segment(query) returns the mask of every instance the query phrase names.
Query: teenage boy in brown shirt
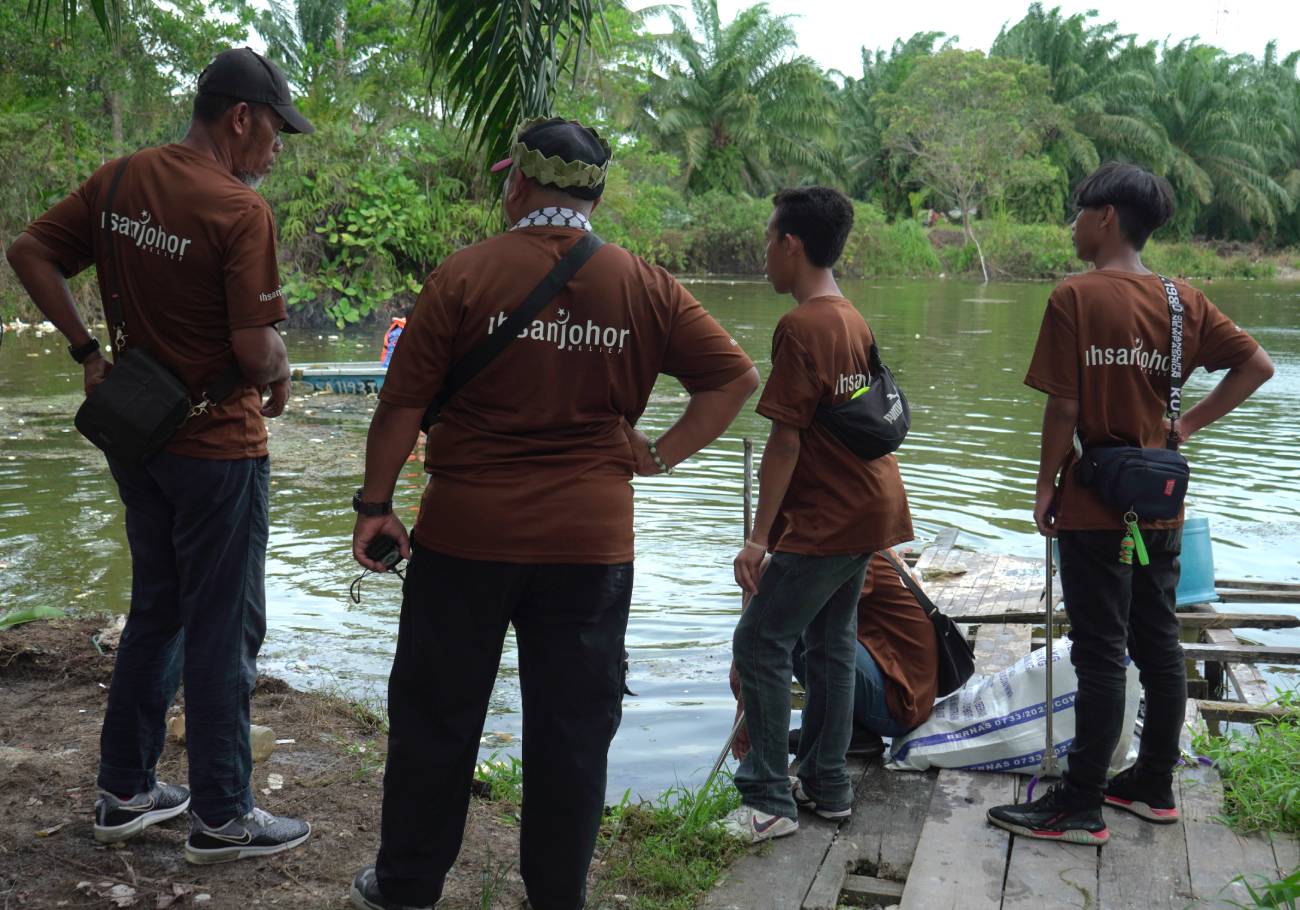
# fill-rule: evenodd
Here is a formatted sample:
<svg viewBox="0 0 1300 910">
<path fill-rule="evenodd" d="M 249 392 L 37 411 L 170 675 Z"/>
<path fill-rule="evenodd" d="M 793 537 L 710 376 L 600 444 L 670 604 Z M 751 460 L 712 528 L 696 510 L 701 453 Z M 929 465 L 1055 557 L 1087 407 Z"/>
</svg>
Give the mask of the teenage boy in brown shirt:
<svg viewBox="0 0 1300 910">
<path fill-rule="evenodd" d="M 1071 660 L 1077 672 L 1076 731 L 1063 780 L 1034 802 L 990 808 L 989 821 L 1020 835 L 1091 845 L 1105 844 L 1109 836 L 1101 811 L 1103 802 L 1161 824 L 1179 820 L 1171 783 L 1186 700 L 1185 668 L 1175 610 L 1182 518 L 1139 522 L 1150 564 L 1126 556 L 1123 510 L 1106 505 L 1093 488 L 1081 484 L 1073 444 L 1075 433 L 1083 446 L 1165 447 L 1171 429 L 1167 411 L 1170 391 L 1171 304 L 1161 279 L 1143 265 L 1139 254 L 1149 236 L 1173 215 L 1173 194 L 1166 181 L 1135 165 L 1105 164 L 1077 187 L 1073 236 L 1077 255 L 1095 269 L 1062 282 L 1051 294 L 1025 384 L 1047 393 L 1034 515 L 1039 533 L 1059 540 L 1061 581 L 1071 629 Z M 1175 281 L 1183 309 L 1183 375 L 1202 365 L 1209 371 L 1229 370 L 1217 387 L 1177 420 L 1173 441 L 1180 444 L 1239 405 L 1273 374 L 1268 355 L 1194 287 Z M 1107 768 L 1121 731 L 1126 650 L 1139 668 L 1146 701 L 1145 721 L 1137 763 L 1107 782 Z"/>
<path fill-rule="evenodd" d="M 904 486 L 893 454 L 864 462 L 815 420 L 818 405 L 842 403 L 870 379 L 871 331 L 860 313 L 842 295 L 832 272 L 853 223 L 852 203 L 839 191 L 816 186 L 782 191 L 774 197 L 774 210 L 766 228 L 766 271 L 775 291 L 792 294 L 798 305 L 779 321 L 773 337 L 772 369 L 756 410 L 773 422 L 762 460 L 759 500 L 752 535 L 734 561 L 736 581 L 753 598 L 739 621 L 732 643 L 752 747 L 734 777 L 744 803 L 725 823 L 734 834 L 754 842 L 795 832 L 799 805 L 832 820 L 849 817 L 853 795 L 845 760 L 853 726 L 857 606 L 870 554 L 913 538 Z M 793 648 L 802 635 L 807 649 L 807 699 L 799 748 L 797 781 L 789 778 L 787 754 Z"/>
<path fill-rule="evenodd" d="M 8 250 L 9 260 L 36 304 L 70 341 L 70 354 L 83 365 L 87 395 L 113 368 L 77 314 L 65 279 L 95 264 L 104 300 L 111 292 L 110 273 L 120 291 L 121 323 L 110 327 L 113 351 L 146 350 L 181 379 L 198 402 L 216 376 L 238 365 L 235 392 L 190 417 L 160 453 L 140 464 L 108 457 L 122 499 L 133 573 L 130 610 L 115 661 L 102 733 L 94 834 L 100 842 L 117 843 L 189 809 L 192 824 L 184 855 L 192 863 L 212 863 L 278 852 L 304 842 L 310 829 L 306 822 L 275 818 L 255 807 L 250 781 L 249 701 L 266 626 L 263 574 L 268 531 L 269 468 L 265 419 L 282 413 L 290 385 L 284 343 L 274 325 L 286 317 L 277 264 L 274 220 L 269 206 L 255 190 L 282 148 L 280 133 L 312 133 L 312 125 L 294 108 L 286 79 L 275 66 L 248 48 L 224 51 L 200 74 L 189 131 L 181 142 L 143 150 L 104 165 L 79 188 L 31 224 Z M 154 771 L 163 747 L 165 713 L 184 677 L 190 790 L 158 781 Z"/>
<path fill-rule="evenodd" d="M 411 540 L 390 507 L 396 478 L 416 440 L 425 408 L 437 396 L 451 368 L 501 326 L 543 276 L 587 233 L 604 188 L 611 150 L 596 131 L 555 117 L 526 123 L 499 169 L 509 168 L 503 195 L 510 230 L 452 255 L 428 278 L 396 348 L 368 435 L 364 487 L 358 492 L 354 555 L 366 568 L 383 569 L 364 553 L 377 534 L 390 534 L 410 557 L 389 691 L 390 730 L 379 858 L 356 876 L 350 898 L 359 909 L 428 908 L 437 902 L 461 845 L 474 766 L 507 626 L 515 628 L 523 704 L 524 812 L 520 835 L 520 869 L 530 906 L 539 910 L 577 910 L 584 905 L 588 870 L 604 807 L 607 753 L 621 717 L 623 650 L 633 579 L 632 475 L 665 472 L 721 435 L 758 384 L 757 371 L 729 335 L 671 276 L 612 244 L 604 244 L 504 350 L 448 401 L 428 435 L 426 469 L 430 475 Z M 682 417 L 653 443 L 634 429 L 660 372 L 675 376 L 692 396 Z"/>
</svg>

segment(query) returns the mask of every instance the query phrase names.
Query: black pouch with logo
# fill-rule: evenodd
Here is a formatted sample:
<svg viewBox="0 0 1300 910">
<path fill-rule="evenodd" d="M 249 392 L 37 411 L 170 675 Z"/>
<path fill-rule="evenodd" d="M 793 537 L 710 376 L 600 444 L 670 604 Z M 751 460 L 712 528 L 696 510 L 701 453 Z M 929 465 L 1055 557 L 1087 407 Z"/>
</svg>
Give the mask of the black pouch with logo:
<svg viewBox="0 0 1300 910">
<path fill-rule="evenodd" d="M 1183 307 L 1176 286 L 1164 276 L 1158 276 L 1164 285 L 1171 315 L 1170 389 L 1167 413 L 1171 425 L 1165 448 L 1149 448 L 1127 445 L 1085 446 L 1075 469 L 1079 482 L 1094 489 L 1100 498 L 1109 505 L 1148 520 L 1164 520 L 1176 518 L 1182 509 L 1190 478 L 1190 465 L 1178 451 L 1176 425 L 1180 412 L 1183 375 L 1182 350 Z"/>
<path fill-rule="evenodd" d="M 868 386 L 859 390 L 848 400 L 837 405 L 819 405 L 815 419 L 842 444 L 862 460 L 873 460 L 898 450 L 910 427 L 910 408 L 904 394 L 895 381 L 891 372 L 881 361 L 877 345 L 873 342 L 870 351 L 870 373 Z"/>
<path fill-rule="evenodd" d="M 111 457 L 130 462 L 140 462 L 160 451 L 190 417 L 206 413 L 211 406 L 225 399 L 237 385 L 240 375 L 237 363 L 232 363 L 209 388 L 202 401 L 194 403 L 185 384 L 146 349 L 136 346 L 128 352 L 123 349 L 126 333 L 111 232 L 105 227 L 104 233 L 107 295 L 104 305 L 114 357 L 113 365 L 106 378 L 93 389 L 77 411 L 74 423 L 80 433 Z M 105 211 L 109 213 L 130 156 L 126 156 L 116 170 L 105 201 Z"/>
</svg>

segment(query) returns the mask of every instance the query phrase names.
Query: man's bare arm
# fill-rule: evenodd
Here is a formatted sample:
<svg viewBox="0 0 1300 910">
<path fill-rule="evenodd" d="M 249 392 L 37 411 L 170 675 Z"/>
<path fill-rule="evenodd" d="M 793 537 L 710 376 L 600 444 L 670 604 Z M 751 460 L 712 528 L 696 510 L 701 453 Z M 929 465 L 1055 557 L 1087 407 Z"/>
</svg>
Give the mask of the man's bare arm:
<svg viewBox="0 0 1300 910">
<path fill-rule="evenodd" d="M 729 426 L 759 384 L 758 371 L 752 368 L 719 388 L 693 393 L 682 416 L 657 440 L 656 446 L 661 457 L 669 467 L 675 466 L 717 439 Z M 637 472 L 646 476 L 658 473 L 658 468 L 648 454 L 646 435 L 629 426 L 628 433 L 638 464 Z"/>
<path fill-rule="evenodd" d="M 424 409 L 396 406 L 379 401 L 367 435 L 365 471 L 361 497 L 365 502 L 376 503 L 391 500 L 398 476 L 418 438 Z M 402 556 L 409 559 L 410 545 L 406 529 L 396 515 L 375 517 L 358 516 L 354 530 L 353 555 L 358 563 L 373 571 L 383 571 L 384 567 L 365 555 L 366 549 L 377 535 L 385 534 L 396 539 Z"/>
<path fill-rule="evenodd" d="M 1274 365 L 1266 352 L 1261 348 L 1257 348 L 1249 359 L 1235 367 L 1231 368 L 1214 389 L 1179 419 L 1178 426 L 1180 441 L 1185 441 L 1192 435 L 1234 410 L 1274 375 Z"/>
</svg>

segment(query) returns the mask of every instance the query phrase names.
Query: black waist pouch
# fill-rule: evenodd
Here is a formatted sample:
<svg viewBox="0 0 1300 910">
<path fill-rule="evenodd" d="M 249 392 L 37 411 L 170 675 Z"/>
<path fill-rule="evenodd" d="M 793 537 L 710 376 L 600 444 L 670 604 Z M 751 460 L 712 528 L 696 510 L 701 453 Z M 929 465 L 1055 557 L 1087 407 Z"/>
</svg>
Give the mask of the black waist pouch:
<svg viewBox="0 0 1300 910">
<path fill-rule="evenodd" d="M 848 400 L 837 405 L 819 405 L 815 419 L 842 444 L 862 460 L 873 460 L 896 451 L 905 439 L 910 426 L 910 407 L 888 368 L 876 361 L 869 386 Z"/>
<path fill-rule="evenodd" d="M 159 452 L 186 421 L 192 406 L 188 389 L 171 371 L 142 348 L 119 354 L 105 380 L 95 387 L 78 410 L 74 421 L 77 430 L 110 457 L 129 462 L 139 462 Z"/>
<path fill-rule="evenodd" d="M 1167 448 L 1146 448 L 1122 446 L 1093 446 L 1085 448 L 1076 469 L 1078 479 L 1083 485 L 1091 487 L 1107 504 L 1148 520 L 1176 519 L 1182 507 L 1190 479 L 1190 466 L 1184 457 L 1175 450 Z"/>
</svg>

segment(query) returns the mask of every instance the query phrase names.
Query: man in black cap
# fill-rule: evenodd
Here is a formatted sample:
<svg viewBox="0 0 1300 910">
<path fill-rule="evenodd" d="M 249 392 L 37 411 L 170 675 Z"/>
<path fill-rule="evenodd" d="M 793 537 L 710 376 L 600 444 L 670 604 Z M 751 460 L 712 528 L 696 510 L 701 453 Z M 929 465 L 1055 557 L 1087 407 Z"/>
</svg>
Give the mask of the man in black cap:
<svg viewBox="0 0 1300 910">
<path fill-rule="evenodd" d="M 355 495 L 354 557 L 367 569 L 384 570 L 365 551 L 379 535 L 389 535 L 410 558 L 389 692 L 390 731 L 379 859 L 356 876 L 351 895 L 354 906 L 376 910 L 434 905 L 460 849 L 474 767 L 507 627 L 514 625 L 522 696 L 524 790 L 519 867 L 534 910 L 576 910 L 585 903 L 586 881 L 605 798 L 607 752 L 621 717 L 624 639 L 632 589 L 632 475 L 664 473 L 723 433 L 758 383 L 753 365 L 726 332 L 671 276 L 612 244 L 601 245 L 536 314 L 506 322 L 557 263 L 592 245 L 590 219 L 603 191 L 611 151 L 595 131 L 555 117 L 526 123 L 497 172 L 508 168 L 503 203 L 511 230 L 449 256 L 427 281 L 394 352 L 369 433 L 364 486 Z M 396 478 L 416 440 L 427 407 L 486 339 L 510 339 L 487 365 L 446 399 L 428 435 L 426 469 L 430 476 L 411 541 L 391 505 Z M 661 372 L 678 378 L 692 397 L 684 415 L 655 442 L 633 429 Z"/>
<path fill-rule="evenodd" d="M 160 453 L 140 463 L 108 457 L 123 502 L 133 565 L 132 601 L 116 659 L 102 733 L 94 834 L 101 843 L 116 843 L 190 809 L 191 825 L 184 856 L 192 863 L 213 863 L 278 852 L 306 841 L 309 825 L 256 810 L 251 789 L 250 696 L 265 628 L 264 558 L 268 532 L 267 418 L 281 414 L 289 391 L 288 357 L 275 325 L 286 317 L 277 266 L 274 221 L 268 204 L 252 189 L 270 169 L 282 146 L 279 132 L 312 132 L 312 126 L 293 106 L 287 82 L 277 68 L 248 48 L 222 52 L 200 76 L 189 132 L 180 143 L 146 149 L 104 165 L 71 195 L 33 222 L 8 250 L 9 260 L 38 308 L 68 337 L 70 354 L 82 366 L 88 395 L 113 369 L 77 313 L 65 279 L 95 264 L 115 354 L 145 350 L 187 385 L 194 403 L 191 415 Z M 158 781 L 154 772 L 163 747 L 165 714 L 183 678 L 190 790 Z"/>
</svg>

